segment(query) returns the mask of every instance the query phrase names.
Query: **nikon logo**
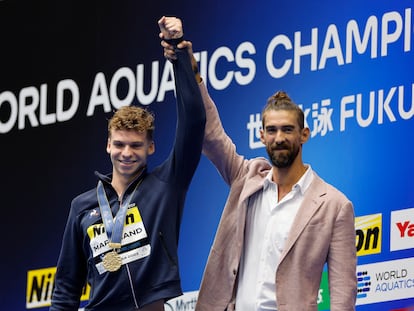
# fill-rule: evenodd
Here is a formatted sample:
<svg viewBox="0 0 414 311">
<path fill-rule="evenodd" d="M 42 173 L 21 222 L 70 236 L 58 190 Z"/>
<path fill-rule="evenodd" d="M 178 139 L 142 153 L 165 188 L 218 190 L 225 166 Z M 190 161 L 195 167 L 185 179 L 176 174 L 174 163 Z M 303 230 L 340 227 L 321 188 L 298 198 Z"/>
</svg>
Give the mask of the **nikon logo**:
<svg viewBox="0 0 414 311">
<path fill-rule="evenodd" d="M 47 268 L 28 271 L 27 278 L 26 306 L 27 309 L 37 308 L 50 306 L 52 294 L 54 286 L 54 280 L 56 271 L 56 267 Z M 81 300 L 82 301 L 88 300 L 90 291 L 90 287 L 86 286 L 83 290 Z"/>
<path fill-rule="evenodd" d="M 360 256 L 379 253 L 381 252 L 381 246 L 382 218 L 382 214 L 372 214 L 374 215 L 369 215 L 355 218 L 356 238 L 356 243 L 357 255 Z"/>
</svg>

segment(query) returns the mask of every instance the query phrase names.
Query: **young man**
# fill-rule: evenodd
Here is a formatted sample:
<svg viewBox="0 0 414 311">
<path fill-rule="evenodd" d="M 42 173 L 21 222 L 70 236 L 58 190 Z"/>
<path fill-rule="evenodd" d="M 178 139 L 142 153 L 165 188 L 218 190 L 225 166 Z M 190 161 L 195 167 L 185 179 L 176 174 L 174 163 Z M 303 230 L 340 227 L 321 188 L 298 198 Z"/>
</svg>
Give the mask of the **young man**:
<svg viewBox="0 0 414 311">
<path fill-rule="evenodd" d="M 177 130 L 173 149 L 169 157 L 151 173 L 146 169 L 147 157 L 154 153 L 155 147 L 152 135 L 154 128 L 153 116 L 147 111 L 138 107 L 122 107 L 114 115 L 108 123 L 108 139 L 106 149 L 111 159 L 113 166 L 112 174 L 107 175 L 97 174 L 99 180 L 98 187 L 76 197 L 72 203 L 63 239 L 61 252 L 58 262 L 51 311 L 66 310 L 78 310 L 82 287 L 88 282 L 91 286 L 91 294 L 85 310 L 114 311 L 130 311 L 134 310 L 155 311 L 162 311 L 166 300 L 182 294 L 178 267 L 177 248 L 180 225 L 186 193 L 200 158 L 205 122 L 205 113 L 200 94 L 196 83 L 187 51 L 176 50 L 177 58 L 174 62 L 175 83 L 181 87 L 177 89 Z M 163 18 L 158 22 L 166 40 L 182 38 L 182 31 L 177 32 L 170 25 L 171 18 Z"/>
<path fill-rule="evenodd" d="M 224 130 L 216 108 L 198 74 L 196 74 L 206 110 L 207 121 L 202 152 L 212 161 L 229 187 L 230 191 L 204 273 L 196 307 L 196 311 L 262 311 L 267 310 L 290 311 L 316 311 L 319 288 L 324 265 L 328 266 L 331 311 L 354 311 L 357 287 L 356 276 L 356 255 L 353 205 L 341 192 L 322 180 L 302 158 L 302 148 L 310 136 L 310 129 L 304 127 L 304 113 L 284 92 L 278 92 L 269 98 L 262 115 L 261 141 L 266 147 L 270 162 L 263 158 L 246 159 L 237 153 L 235 146 Z M 164 53 L 169 60 L 176 60 L 177 54 L 170 44 L 163 41 Z M 186 41 L 179 44 L 178 48 L 187 48 L 192 56 L 192 44 Z M 193 56 L 193 71 L 198 72 Z"/>
</svg>

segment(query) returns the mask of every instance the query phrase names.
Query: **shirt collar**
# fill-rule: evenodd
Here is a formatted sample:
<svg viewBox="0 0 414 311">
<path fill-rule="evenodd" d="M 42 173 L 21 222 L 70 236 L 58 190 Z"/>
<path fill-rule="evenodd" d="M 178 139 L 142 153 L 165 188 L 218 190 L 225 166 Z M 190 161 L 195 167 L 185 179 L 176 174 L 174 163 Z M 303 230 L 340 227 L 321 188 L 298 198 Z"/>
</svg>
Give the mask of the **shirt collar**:
<svg viewBox="0 0 414 311">
<path fill-rule="evenodd" d="M 304 165 L 308 167 L 307 168 L 305 172 L 296 184 L 293 185 L 292 189 L 298 189 L 301 193 L 303 195 L 309 187 L 313 179 L 313 172 L 312 168 L 310 164 L 306 164 Z M 270 185 L 274 185 L 275 184 L 272 180 L 272 178 L 273 168 L 272 168 L 267 175 L 264 181 L 264 189 L 266 190 Z"/>
</svg>

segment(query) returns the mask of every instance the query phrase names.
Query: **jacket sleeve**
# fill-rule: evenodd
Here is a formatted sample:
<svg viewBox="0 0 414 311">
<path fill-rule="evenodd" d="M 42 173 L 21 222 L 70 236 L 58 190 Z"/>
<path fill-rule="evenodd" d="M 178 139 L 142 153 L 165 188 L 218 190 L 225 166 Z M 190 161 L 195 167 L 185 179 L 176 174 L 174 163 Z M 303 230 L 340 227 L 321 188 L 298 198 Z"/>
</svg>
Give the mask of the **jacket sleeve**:
<svg viewBox="0 0 414 311">
<path fill-rule="evenodd" d="M 237 153 L 235 145 L 225 131 L 221 122 L 217 108 L 210 96 L 203 81 L 199 86 L 206 112 L 206 125 L 203 146 L 203 154 L 212 162 L 219 172 L 226 183 L 230 185 L 236 178 L 242 174 L 247 160 L 242 156 Z"/>
<path fill-rule="evenodd" d="M 354 214 L 352 203 L 349 201 L 342 206 L 335 222 L 328 257 L 328 269 L 331 311 L 351 311 L 355 310 L 356 295 L 357 288 L 356 271 L 357 259 L 356 254 L 355 237 Z"/>
<path fill-rule="evenodd" d="M 176 48 L 177 59 L 173 63 L 176 93 L 177 109 L 177 124 L 175 140 L 173 149 L 166 164 L 171 166 L 167 171 L 171 173 L 170 177 L 177 183 L 185 189 L 189 186 L 190 183 L 200 159 L 205 125 L 205 112 L 200 93 L 194 74 L 187 49 L 180 49 Z"/>
<path fill-rule="evenodd" d="M 86 283 L 87 270 L 86 263 L 87 261 L 81 248 L 83 244 L 82 238 L 79 232 L 76 213 L 72 202 L 72 204 L 63 237 L 61 250 L 58 261 L 51 306 L 49 310 L 52 311 L 77 311 L 79 307 L 81 294 L 82 290 Z"/>
</svg>

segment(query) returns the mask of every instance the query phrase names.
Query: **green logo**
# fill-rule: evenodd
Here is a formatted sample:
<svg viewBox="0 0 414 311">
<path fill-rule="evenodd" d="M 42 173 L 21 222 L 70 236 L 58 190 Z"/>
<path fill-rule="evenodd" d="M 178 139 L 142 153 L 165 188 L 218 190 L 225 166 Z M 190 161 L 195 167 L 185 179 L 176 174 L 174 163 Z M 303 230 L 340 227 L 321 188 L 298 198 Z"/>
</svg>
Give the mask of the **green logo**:
<svg viewBox="0 0 414 311">
<path fill-rule="evenodd" d="M 329 310 L 330 308 L 330 299 L 328 281 L 328 275 L 327 271 L 323 271 L 319 292 L 317 301 L 318 305 L 318 310 Z"/>
</svg>

